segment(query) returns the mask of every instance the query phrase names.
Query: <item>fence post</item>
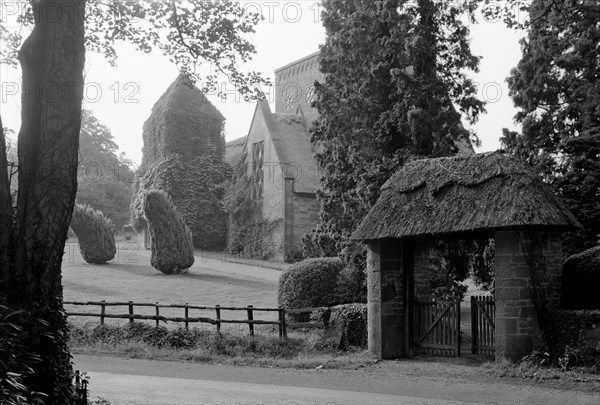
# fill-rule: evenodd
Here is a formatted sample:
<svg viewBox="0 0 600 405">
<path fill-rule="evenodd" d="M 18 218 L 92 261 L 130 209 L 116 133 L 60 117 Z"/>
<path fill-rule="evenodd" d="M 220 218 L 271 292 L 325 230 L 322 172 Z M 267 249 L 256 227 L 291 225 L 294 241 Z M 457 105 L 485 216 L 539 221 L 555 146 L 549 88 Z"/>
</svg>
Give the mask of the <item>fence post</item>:
<svg viewBox="0 0 600 405">
<path fill-rule="evenodd" d="M 129 307 L 129 316 L 130 314 L 129 321 L 131 323 L 133 323 L 134 320 L 133 315 L 134 314 L 133 309 L 133 302 L 131 301 L 130 300 L 128 305 Z"/>
<path fill-rule="evenodd" d="M 279 338 L 282 339 L 283 337 L 283 319 L 285 315 L 283 310 L 282 306 L 279 306 L 278 308 L 279 332 Z"/>
<path fill-rule="evenodd" d="M 101 314 L 100 321 L 101 325 L 104 325 L 105 306 L 105 300 L 102 300 L 101 303 Z"/>
<path fill-rule="evenodd" d="M 184 314 L 185 312 L 185 327 L 187 331 L 189 328 L 189 324 L 188 320 L 189 316 L 189 312 L 188 303 L 185 303 Z"/>
<path fill-rule="evenodd" d="M 457 356 L 460 356 L 461 352 L 461 310 L 460 306 L 461 302 L 459 298 L 456 303 L 456 309 L 457 313 L 456 322 L 456 332 L 457 352 Z"/>
<path fill-rule="evenodd" d="M 252 305 L 248 305 L 247 314 L 248 312 L 248 321 L 253 321 L 253 307 Z M 249 322 L 249 328 L 250 336 L 254 336 L 254 326 L 253 322 Z"/>
<path fill-rule="evenodd" d="M 216 315 L 216 321 L 217 331 L 220 335 L 221 331 L 221 324 L 220 320 L 221 318 L 221 314 L 220 305 L 216 305 L 215 307 Z"/>
<path fill-rule="evenodd" d="M 281 319 L 282 323 L 281 325 L 283 333 L 283 338 L 286 339 L 287 339 L 287 331 L 286 316 L 286 312 L 284 308 L 282 307 L 281 309 L 282 317 Z"/>
<path fill-rule="evenodd" d="M 471 324 L 472 346 L 472 354 L 477 354 L 477 344 L 478 346 L 477 337 L 478 326 L 477 323 L 477 296 L 471 296 Z"/>
<path fill-rule="evenodd" d="M 159 327 L 159 303 L 157 302 L 155 302 L 156 321 L 156 327 Z"/>
</svg>

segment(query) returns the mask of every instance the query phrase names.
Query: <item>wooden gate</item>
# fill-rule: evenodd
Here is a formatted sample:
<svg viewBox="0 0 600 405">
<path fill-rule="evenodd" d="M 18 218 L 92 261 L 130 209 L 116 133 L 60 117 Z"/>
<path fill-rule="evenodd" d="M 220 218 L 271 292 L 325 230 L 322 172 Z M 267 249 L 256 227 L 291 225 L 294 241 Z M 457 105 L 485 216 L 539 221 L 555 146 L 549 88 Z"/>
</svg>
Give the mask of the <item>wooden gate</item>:
<svg viewBox="0 0 600 405">
<path fill-rule="evenodd" d="M 460 301 L 414 301 L 413 348 L 417 353 L 450 356 L 460 356 Z"/>
<path fill-rule="evenodd" d="M 494 340 L 495 322 L 495 303 L 492 296 L 471 296 L 471 315 L 472 337 L 472 353 L 488 356 L 494 356 L 495 350 Z"/>
</svg>

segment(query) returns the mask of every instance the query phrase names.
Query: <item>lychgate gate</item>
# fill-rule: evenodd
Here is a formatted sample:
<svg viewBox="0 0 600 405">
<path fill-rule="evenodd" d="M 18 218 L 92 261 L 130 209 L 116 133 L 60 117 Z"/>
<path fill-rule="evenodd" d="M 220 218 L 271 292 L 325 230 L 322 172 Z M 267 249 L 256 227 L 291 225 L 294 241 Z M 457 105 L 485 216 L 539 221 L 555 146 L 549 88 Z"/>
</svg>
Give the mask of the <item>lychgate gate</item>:
<svg viewBox="0 0 600 405">
<path fill-rule="evenodd" d="M 415 301 L 413 304 L 414 311 L 413 318 L 414 322 L 413 327 L 413 352 L 426 354 L 450 356 L 460 356 L 460 301 Z"/>
</svg>

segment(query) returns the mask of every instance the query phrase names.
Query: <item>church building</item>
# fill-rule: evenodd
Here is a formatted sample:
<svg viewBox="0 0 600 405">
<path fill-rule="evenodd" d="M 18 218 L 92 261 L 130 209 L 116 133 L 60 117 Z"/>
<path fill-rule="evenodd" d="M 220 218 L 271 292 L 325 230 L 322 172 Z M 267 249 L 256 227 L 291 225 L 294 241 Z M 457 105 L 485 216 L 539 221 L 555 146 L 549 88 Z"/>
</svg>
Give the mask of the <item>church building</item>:
<svg viewBox="0 0 600 405">
<path fill-rule="evenodd" d="M 316 192 L 320 176 L 317 164 L 313 156 L 315 152 L 309 140 L 308 128 L 317 115 L 317 111 L 310 106 L 314 97 L 314 82 L 324 80 L 319 70 L 318 52 L 281 67 L 275 71 L 275 111 L 272 112 L 268 102 L 264 99 L 257 102 L 253 118 L 247 136 L 228 143 L 226 149 L 226 160 L 234 166 L 244 155 L 246 159 L 248 174 L 253 181 L 253 195 L 261 202 L 263 218 L 272 221 L 277 221 L 278 225 L 271 235 L 270 241 L 264 241 L 272 246 L 273 260 L 282 261 L 302 248 L 301 238 L 317 224 L 319 207 L 316 198 Z"/>
</svg>

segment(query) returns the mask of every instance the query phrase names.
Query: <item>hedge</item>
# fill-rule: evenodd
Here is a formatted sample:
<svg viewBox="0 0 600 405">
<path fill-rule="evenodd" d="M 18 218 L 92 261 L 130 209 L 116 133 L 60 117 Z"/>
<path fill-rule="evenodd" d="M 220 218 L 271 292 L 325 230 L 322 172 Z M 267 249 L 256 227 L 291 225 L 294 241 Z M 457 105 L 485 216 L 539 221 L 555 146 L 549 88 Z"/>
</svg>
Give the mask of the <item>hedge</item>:
<svg viewBox="0 0 600 405">
<path fill-rule="evenodd" d="M 116 253 L 116 245 L 114 235 L 115 229 L 111 221 L 105 217 L 103 213 L 94 209 L 87 205 L 75 204 L 70 226 L 73 231 L 78 238 L 80 250 L 83 258 L 87 263 L 94 264 L 103 264 L 113 259 Z"/>
<path fill-rule="evenodd" d="M 553 309 L 548 313 L 548 317 L 545 323 L 545 332 L 546 348 L 552 362 L 565 368 L 572 366 L 594 366 L 600 370 L 600 311 L 584 310 L 573 310 Z"/>
<path fill-rule="evenodd" d="M 285 308 L 293 309 L 329 306 L 338 304 L 337 283 L 338 277 L 342 269 L 342 262 L 337 258 L 314 258 L 304 260 L 294 264 L 282 273 L 279 280 L 278 297 L 279 304 Z M 300 321 L 305 321 L 309 314 L 299 314 L 307 316 L 296 316 L 295 318 Z"/>
<path fill-rule="evenodd" d="M 565 262 L 563 267 L 562 286 L 562 307 L 570 309 L 600 309 L 600 246 L 596 246 L 581 253 L 570 256 Z"/>
<path fill-rule="evenodd" d="M 151 190 L 145 194 L 144 203 L 144 211 L 151 237 L 151 265 L 158 270 L 165 274 L 177 274 L 183 272 L 193 265 L 194 261 L 193 247 L 191 233 L 184 220 L 169 197 L 164 191 Z"/>
</svg>

